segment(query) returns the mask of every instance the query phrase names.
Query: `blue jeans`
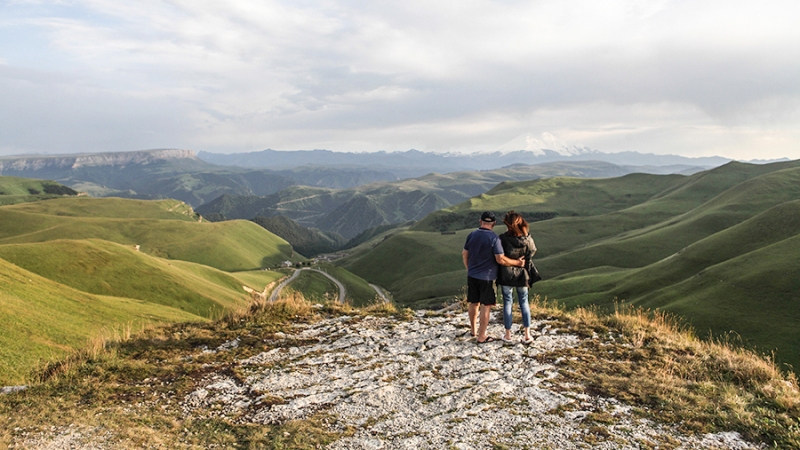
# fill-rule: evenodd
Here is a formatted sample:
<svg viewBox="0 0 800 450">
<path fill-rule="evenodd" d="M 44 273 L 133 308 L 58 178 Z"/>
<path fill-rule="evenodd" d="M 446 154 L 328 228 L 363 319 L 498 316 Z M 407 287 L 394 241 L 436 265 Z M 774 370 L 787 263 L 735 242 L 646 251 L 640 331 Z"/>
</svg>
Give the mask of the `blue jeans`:
<svg viewBox="0 0 800 450">
<path fill-rule="evenodd" d="M 529 328 L 531 323 L 531 318 L 530 309 L 528 301 L 528 288 L 524 286 L 522 287 L 516 287 L 502 285 L 503 309 L 503 317 L 505 329 L 510 331 L 512 324 L 513 289 L 516 289 L 518 299 L 522 316 L 523 324 L 523 328 Z"/>
</svg>

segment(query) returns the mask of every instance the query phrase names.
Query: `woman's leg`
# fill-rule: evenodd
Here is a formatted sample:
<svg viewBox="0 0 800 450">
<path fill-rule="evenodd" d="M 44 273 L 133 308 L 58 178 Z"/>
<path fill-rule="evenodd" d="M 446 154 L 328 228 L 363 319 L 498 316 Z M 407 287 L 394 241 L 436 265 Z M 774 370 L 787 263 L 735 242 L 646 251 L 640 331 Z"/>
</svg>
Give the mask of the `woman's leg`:
<svg viewBox="0 0 800 450">
<path fill-rule="evenodd" d="M 528 300 L 528 288 L 523 286 L 517 288 L 517 294 L 521 312 L 524 332 L 524 340 L 529 341 L 531 338 L 530 333 L 531 319 L 531 315 L 530 308 Z"/>
<path fill-rule="evenodd" d="M 505 330 L 505 337 L 510 340 L 511 336 L 512 318 L 513 294 L 513 287 L 509 286 L 502 285 L 501 288 L 502 292 L 503 304 L 503 318 Z"/>
</svg>

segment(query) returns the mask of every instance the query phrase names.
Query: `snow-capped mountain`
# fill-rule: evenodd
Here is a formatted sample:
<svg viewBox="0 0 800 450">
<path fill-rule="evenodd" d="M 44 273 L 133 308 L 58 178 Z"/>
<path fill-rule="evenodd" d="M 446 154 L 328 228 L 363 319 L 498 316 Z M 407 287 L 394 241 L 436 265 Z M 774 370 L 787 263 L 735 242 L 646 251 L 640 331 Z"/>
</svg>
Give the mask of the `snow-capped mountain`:
<svg viewBox="0 0 800 450">
<path fill-rule="evenodd" d="M 522 150 L 529 152 L 536 156 L 546 156 L 549 151 L 556 154 L 567 157 L 599 153 L 598 151 L 585 146 L 564 143 L 551 133 L 543 133 L 540 137 L 536 137 L 529 134 L 521 135 L 514 139 L 502 145 L 496 152 L 506 154 Z"/>
</svg>

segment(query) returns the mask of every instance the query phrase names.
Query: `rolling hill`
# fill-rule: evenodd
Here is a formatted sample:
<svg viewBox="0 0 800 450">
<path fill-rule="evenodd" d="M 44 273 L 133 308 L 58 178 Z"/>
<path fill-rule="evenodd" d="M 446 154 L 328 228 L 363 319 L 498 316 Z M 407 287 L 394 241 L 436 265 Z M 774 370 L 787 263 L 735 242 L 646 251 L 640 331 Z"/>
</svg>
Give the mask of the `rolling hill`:
<svg viewBox="0 0 800 450">
<path fill-rule="evenodd" d="M 46 362 L 66 356 L 76 349 L 84 347 L 92 339 L 129 330 L 137 330 L 146 325 L 196 320 L 203 320 L 199 316 L 171 307 L 125 297 L 112 297 L 87 293 L 56 282 L 21 268 L 0 258 L 0 280 L 4 288 L 0 291 L 0 352 L 0 385 L 19 384 L 26 382 L 35 368 Z"/>
<path fill-rule="evenodd" d="M 147 201 L 107 198 L 69 197 L 0 206 L 0 334 L 0 384 L 24 383 L 34 368 L 109 336 L 120 335 L 148 326 L 181 321 L 205 321 L 246 305 L 251 300 L 243 285 L 259 291 L 285 274 L 273 271 L 232 272 L 274 265 L 286 259 L 298 260 L 288 243 L 255 224 L 244 220 L 219 223 L 202 222 L 187 204 L 175 200 Z M 35 181 L 17 179 L 17 186 L 25 189 Z"/>
<path fill-rule="evenodd" d="M 297 260 L 289 243 L 249 221 L 233 221 L 214 223 L 198 220 L 187 205 L 175 200 L 147 201 L 111 198 L 66 198 L 0 207 L 0 244 L 43 242 L 62 239 L 100 239 L 132 246 L 139 245 L 141 251 L 150 255 L 199 263 L 227 271 L 248 270 L 275 265 L 286 259 Z"/>
<path fill-rule="evenodd" d="M 172 264 L 169 260 L 152 257 L 137 251 L 130 247 L 98 239 L 80 240 L 58 240 L 27 244 L 12 244 L 0 245 L 0 258 L 19 267 L 56 282 L 90 294 L 136 299 L 179 309 L 201 317 L 214 317 L 231 308 L 242 305 L 243 298 L 240 281 L 220 270 L 214 277 L 198 275 L 197 270 L 215 270 L 198 264 L 196 269 Z"/>
<path fill-rule="evenodd" d="M 479 212 L 488 209 L 499 213 L 513 208 L 525 214 L 551 212 L 551 218 L 531 223 L 531 232 L 540 250 L 535 261 L 546 280 L 536 284 L 534 292 L 572 306 L 595 305 L 612 310 L 616 301 L 678 313 L 704 335 L 737 332 L 747 344 L 768 352 L 774 349 L 779 360 L 800 368 L 800 340 L 792 330 L 797 328 L 800 306 L 796 280 L 800 280 L 800 267 L 790 255 L 796 254 L 800 233 L 800 161 L 760 165 L 733 163 L 689 176 L 639 174 L 604 180 L 559 178 L 502 184 L 485 194 L 432 214 L 409 229 L 364 245 L 372 250 L 356 252 L 339 264 L 366 279 L 388 288 L 400 304 L 415 306 L 435 305 L 458 295 L 465 282 L 460 253 L 466 235 L 476 226 Z"/>
</svg>

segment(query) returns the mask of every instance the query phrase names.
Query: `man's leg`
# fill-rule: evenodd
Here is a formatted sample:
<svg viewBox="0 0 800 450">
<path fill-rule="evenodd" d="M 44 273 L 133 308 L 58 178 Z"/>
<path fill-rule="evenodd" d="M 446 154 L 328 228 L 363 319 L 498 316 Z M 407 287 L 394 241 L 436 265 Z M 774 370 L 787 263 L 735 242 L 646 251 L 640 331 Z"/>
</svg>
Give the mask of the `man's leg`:
<svg viewBox="0 0 800 450">
<path fill-rule="evenodd" d="M 477 336 L 477 319 L 478 313 L 479 303 L 469 303 L 468 312 L 469 320 L 471 331 L 471 336 Z"/>
<path fill-rule="evenodd" d="M 486 305 L 480 304 L 480 311 L 478 335 L 477 339 L 480 343 L 484 341 L 488 338 L 487 334 L 487 330 L 490 317 L 491 309 L 491 305 Z"/>
</svg>

